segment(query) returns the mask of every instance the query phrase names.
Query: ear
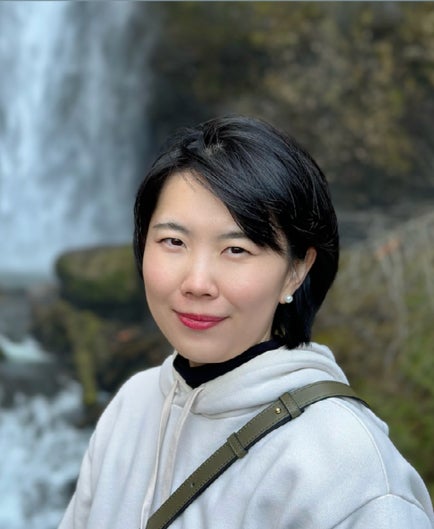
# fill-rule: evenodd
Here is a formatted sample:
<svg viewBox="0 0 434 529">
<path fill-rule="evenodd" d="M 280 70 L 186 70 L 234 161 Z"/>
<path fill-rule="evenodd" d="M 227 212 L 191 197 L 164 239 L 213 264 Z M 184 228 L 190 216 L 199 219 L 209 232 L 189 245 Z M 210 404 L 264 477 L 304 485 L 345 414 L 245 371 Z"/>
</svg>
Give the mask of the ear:
<svg viewBox="0 0 434 529">
<path fill-rule="evenodd" d="M 288 272 L 284 287 L 282 291 L 282 300 L 283 300 L 286 295 L 293 294 L 302 284 L 314 263 L 317 255 L 315 248 L 309 247 L 306 253 L 304 260 L 299 260 L 295 262 Z M 284 301 L 280 302 L 284 304 Z"/>
<path fill-rule="evenodd" d="M 301 285 L 309 272 L 314 263 L 316 259 L 317 253 L 315 248 L 309 247 L 306 253 L 305 257 L 303 261 L 298 261 L 295 265 L 295 273 L 298 283 L 296 287 L 297 288 Z"/>
</svg>

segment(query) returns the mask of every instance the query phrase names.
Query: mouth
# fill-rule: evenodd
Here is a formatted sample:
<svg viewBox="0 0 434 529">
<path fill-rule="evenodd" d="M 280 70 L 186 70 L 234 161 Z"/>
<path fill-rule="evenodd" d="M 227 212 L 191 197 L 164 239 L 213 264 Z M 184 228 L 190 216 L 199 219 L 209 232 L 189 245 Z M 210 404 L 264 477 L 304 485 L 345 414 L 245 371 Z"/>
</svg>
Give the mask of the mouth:
<svg viewBox="0 0 434 529">
<path fill-rule="evenodd" d="M 186 313 L 182 313 L 175 311 L 175 313 L 182 324 L 187 327 L 194 330 L 206 330 L 216 326 L 220 323 L 226 319 L 226 317 L 221 317 L 210 315 L 198 314 Z"/>
</svg>

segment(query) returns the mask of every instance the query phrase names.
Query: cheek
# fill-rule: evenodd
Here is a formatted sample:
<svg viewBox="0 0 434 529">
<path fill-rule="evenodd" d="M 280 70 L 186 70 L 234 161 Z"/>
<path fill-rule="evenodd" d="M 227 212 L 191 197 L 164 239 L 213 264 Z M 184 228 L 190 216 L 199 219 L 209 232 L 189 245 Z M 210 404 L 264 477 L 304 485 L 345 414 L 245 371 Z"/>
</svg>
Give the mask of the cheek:
<svg viewBox="0 0 434 529">
<path fill-rule="evenodd" d="M 144 284 L 145 290 L 147 295 L 154 293 L 158 293 L 164 286 L 167 282 L 167 274 L 164 269 L 151 254 L 151 252 L 145 252 L 142 264 L 142 268 Z"/>
<path fill-rule="evenodd" d="M 273 307 L 278 305 L 284 284 L 284 273 L 270 273 L 269 268 L 265 267 L 250 273 L 245 273 L 237 277 L 234 277 L 232 281 L 226 283 L 226 294 L 232 301 L 234 305 L 241 305 L 252 310 L 253 312 L 261 306 L 269 305 Z"/>
</svg>

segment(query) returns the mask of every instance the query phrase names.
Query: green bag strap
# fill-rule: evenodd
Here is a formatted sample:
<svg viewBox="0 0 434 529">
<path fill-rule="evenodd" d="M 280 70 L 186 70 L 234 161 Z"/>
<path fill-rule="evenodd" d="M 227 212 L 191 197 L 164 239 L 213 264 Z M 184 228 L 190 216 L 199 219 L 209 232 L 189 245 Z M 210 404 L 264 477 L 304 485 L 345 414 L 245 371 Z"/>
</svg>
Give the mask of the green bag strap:
<svg viewBox="0 0 434 529">
<path fill-rule="evenodd" d="M 236 432 L 230 435 L 225 443 L 219 448 L 187 478 L 157 510 L 149 519 L 145 529 L 165 529 L 213 482 L 231 465 L 238 459 L 244 457 L 253 445 L 270 432 L 300 415 L 306 407 L 314 403 L 330 397 L 349 397 L 358 400 L 368 406 L 363 400 L 358 397 L 349 385 L 333 381 L 321 381 L 304 386 L 291 392 L 285 393 Z"/>
</svg>

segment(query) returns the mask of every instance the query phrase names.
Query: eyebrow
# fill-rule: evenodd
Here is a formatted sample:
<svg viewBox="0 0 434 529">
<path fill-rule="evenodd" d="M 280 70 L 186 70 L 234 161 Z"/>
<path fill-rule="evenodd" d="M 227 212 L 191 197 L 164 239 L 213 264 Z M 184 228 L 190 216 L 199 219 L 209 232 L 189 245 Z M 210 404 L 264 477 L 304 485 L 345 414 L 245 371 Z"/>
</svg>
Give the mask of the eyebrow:
<svg viewBox="0 0 434 529">
<path fill-rule="evenodd" d="M 158 223 L 152 226 L 153 229 L 168 229 L 172 230 L 177 231 L 184 234 L 189 234 L 190 232 L 188 229 L 181 225 L 177 223 L 173 222 L 161 222 L 163 223 Z"/>
<path fill-rule="evenodd" d="M 176 231 L 183 234 L 189 235 L 192 232 L 185 227 L 175 222 L 170 221 L 158 223 L 152 226 L 153 229 L 168 229 Z M 245 233 L 240 230 L 234 230 L 224 233 L 218 236 L 218 240 L 239 239 L 248 239 Z"/>
<path fill-rule="evenodd" d="M 220 240 L 235 239 L 246 239 L 248 238 L 244 232 L 237 230 L 235 230 L 219 235 L 218 239 Z"/>
</svg>

